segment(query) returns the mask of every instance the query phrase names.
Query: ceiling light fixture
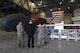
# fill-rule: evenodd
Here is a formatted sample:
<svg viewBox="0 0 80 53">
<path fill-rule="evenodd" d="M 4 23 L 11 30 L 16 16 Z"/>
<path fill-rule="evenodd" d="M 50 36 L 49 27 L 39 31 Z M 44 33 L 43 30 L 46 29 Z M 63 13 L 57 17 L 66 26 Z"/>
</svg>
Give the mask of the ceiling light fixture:
<svg viewBox="0 0 80 53">
<path fill-rule="evenodd" d="M 70 2 L 75 2 L 75 0 L 70 0 Z"/>
<path fill-rule="evenodd" d="M 46 7 L 46 5 L 43 6 Z"/>
<path fill-rule="evenodd" d="M 70 9 L 70 7 L 67 8 Z"/>
<path fill-rule="evenodd" d="M 59 3 L 62 4 L 62 2 Z"/>
<path fill-rule="evenodd" d="M 39 2 L 42 3 L 42 1 Z"/>
<path fill-rule="evenodd" d="M 49 10 L 52 11 L 52 9 Z"/>
<path fill-rule="evenodd" d="M 41 4 L 37 4 L 40 6 L 41 6 Z"/>
<path fill-rule="evenodd" d="M 36 4 L 32 3 L 33 6 Z"/>
<path fill-rule="evenodd" d="M 58 8 L 58 10 L 61 10 L 61 8 Z"/>
</svg>

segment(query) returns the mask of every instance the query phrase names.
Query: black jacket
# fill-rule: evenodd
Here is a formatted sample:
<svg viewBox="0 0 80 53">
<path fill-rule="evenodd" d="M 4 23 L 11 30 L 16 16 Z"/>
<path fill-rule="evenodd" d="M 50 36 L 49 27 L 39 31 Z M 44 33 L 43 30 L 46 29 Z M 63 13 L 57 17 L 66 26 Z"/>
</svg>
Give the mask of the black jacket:
<svg viewBox="0 0 80 53">
<path fill-rule="evenodd" d="M 27 27 L 27 34 L 29 35 L 33 35 L 35 32 L 35 26 L 33 24 L 29 24 Z"/>
</svg>

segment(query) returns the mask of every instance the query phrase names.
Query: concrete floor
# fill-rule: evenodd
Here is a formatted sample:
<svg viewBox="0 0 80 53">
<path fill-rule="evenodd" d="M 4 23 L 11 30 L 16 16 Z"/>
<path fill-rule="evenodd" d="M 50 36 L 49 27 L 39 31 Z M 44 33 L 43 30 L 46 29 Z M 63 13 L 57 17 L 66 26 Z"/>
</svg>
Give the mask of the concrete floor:
<svg viewBox="0 0 80 53">
<path fill-rule="evenodd" d="M 64 40 L 60 40 L 54 39 L 56 40 L 50 40 L 49 38 L 48 43 L 48 44 L 40 48 L 37 47 L 37 40 L 36 42 L 37 39 L 35 35 L 35 47 L 33 48 L 28 48 L 27 45 L 27 36 L 25 36 L 25 48 L 20 48 L 17 46 L 17 42 L 16 33 L 14 32 L 10 32 L 0 31 L 0 53 L 80 53 L 80 41 L 76 42 L 73 40 L 68 41 Z"/>
</svg>

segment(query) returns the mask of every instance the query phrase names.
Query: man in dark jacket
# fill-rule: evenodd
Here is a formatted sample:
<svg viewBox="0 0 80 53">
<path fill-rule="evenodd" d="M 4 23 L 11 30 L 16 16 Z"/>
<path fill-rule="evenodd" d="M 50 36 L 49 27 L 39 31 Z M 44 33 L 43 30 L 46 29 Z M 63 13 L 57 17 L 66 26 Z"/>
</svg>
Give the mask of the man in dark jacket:
<svg viewBox="0 0 80 53">
<path fill-rule="evenodd" d="M 33 21 L 31 20 L 29 20 L 29 26 L 28 24 L 27 28 L 28 40 L 28 48 L 30 48 L 30 42 L 32 39 L 32 48 L 34 48 L 34 39 L 35 27 L 33 24 Z"/>
</svg>

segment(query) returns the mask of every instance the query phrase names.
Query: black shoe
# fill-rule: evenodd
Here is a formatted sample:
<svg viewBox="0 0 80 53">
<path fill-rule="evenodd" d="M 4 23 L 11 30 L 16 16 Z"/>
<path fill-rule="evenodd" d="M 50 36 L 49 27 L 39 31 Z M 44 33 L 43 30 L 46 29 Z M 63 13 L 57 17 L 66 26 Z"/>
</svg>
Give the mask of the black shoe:
<svg viewBox="0 0 80 53">
<path fill-rule="evenodd" d="M 33 46 L 32 48 L 34 48 Z"/>
<path fill-rule="evenodd" d="M 44 43 L 46 44 L 48 42 L 45 41 Z"/>
<path fill-rule="evenodd" d="M 21 44 L 17 45 L 20 47 L 21 47 Z"/>
<path fill-rule="evenodd" d="M 34 46 L 31 47 L 34 48 Z"/>
</svg>

